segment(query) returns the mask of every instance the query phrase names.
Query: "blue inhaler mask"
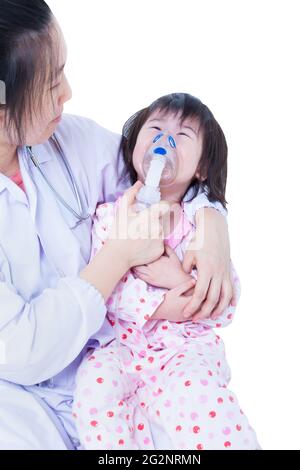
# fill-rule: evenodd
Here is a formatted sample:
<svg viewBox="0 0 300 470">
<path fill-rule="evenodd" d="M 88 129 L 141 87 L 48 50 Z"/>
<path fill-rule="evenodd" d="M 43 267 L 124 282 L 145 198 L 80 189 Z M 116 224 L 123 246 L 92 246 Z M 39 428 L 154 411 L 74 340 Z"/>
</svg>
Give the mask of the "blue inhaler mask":
<svg viewBox="0 0 300 470">
<path fill-rule="evenodd" d="M 141 206 L 148 207 L 160 201 L 161 197 L 160 186 L 168 186 L 176 178 L 178 165 L 177 152 L 175 138 L 167 132 L 160 132 L 153 140 L 144 157 L 142 165 L 145 181 L 145 185 L 141 188 L 136 197 L 137 201 Z"/>
</svg>

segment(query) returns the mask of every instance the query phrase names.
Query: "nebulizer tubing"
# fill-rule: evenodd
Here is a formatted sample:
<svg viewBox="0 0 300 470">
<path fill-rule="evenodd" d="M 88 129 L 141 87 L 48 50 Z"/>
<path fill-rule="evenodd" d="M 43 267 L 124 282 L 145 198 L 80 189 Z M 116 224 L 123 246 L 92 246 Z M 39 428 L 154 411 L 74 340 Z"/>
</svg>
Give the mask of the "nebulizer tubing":
<svg viewBox="0 0 300 470">
<path fill-rule="evenodd" d="M 158 203 L 161 199 L 160 187 L 169 186 L 175 178 L 177 174 L 178 163 L 177 158 L 176 143 L 174 137 L 167 132 L 161 132 L 155 136 L 150 146 L 146 152 L 143 159 L 142 168 L 145 183 L 138 193 L 136 198 L 137 202 L 137 210 L 141 210 L 146 207 L 149 207 L 153 204 Z"/>
<path fill-rule="evenodd" d="M 173 182 L 176 177 L 178 169 L 178 164 L 176 146 L 176 142 L 173 136 L 167 132 L 161 132 L 154 137 L 144 156 L 142 167 L 145 184 L 138 193 L 136 198 L 137 202 L 135 206 L 136 212 L 149 207 L 153 204 L 158 203 L 161 199 L 160 187 L 167 186 Z M 115 324 L 116 326 L 116 339 L 119 349 L 120 365 L 125 376 L 128 377 L 128 372 L 124 363 L 122 355 L 122 346 L 120 340 L 121 333 L 118 314 L 119 298 L 118 292 L 116 292 L 117 297 L 116 302 Z"/>
</svg>

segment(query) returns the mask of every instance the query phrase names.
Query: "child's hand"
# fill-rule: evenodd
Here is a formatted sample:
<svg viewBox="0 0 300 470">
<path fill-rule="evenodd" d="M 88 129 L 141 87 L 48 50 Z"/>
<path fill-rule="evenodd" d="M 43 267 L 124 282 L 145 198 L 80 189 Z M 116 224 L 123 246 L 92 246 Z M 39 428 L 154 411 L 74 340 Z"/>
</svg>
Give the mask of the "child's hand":
<svg viewBox="0 0 300 470">
<path fill-rule="evenodd" d="M 157 309 L 154 314 L 151 318 L 151 320 L 157 319 L 161 319 L 170 321 L 175 322 L 183 322 L 188 320 L 183 316 L 183 311 L 185 307 L 190 301 L 192 297 L 184 295 L 186 293 L 194 287 L 196 282 L 194 278 L 190 278 L 190 279 L 184 282 L 180 285 L 168 291 L 165 295 L 165 299 L 161 305 Z"/>
<path fill-rule="evenodd" d="M 177 255 L 168 245 L 165 245 L 165 253 L 157 260 L 149 264 L 134 268 L 133 271 L 137 277 L 151 285 L 162 288 L 172 289 L 189 280 L 192 277 L 184 271 Z"/>
</svg>

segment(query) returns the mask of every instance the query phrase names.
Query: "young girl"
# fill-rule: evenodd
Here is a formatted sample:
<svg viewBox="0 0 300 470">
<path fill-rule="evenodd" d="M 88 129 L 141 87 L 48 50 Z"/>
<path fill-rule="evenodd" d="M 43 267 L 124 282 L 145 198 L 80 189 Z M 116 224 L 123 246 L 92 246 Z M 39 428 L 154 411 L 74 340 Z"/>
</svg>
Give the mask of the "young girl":
<svg viewBox="0 0 300 470">
<path fill-rule="evenodd" d="M 124 126 L 121 146 L 128 174 L 133 182 L 144 179 L 143 158 L 150 145 L 166 135 L 173 139 L 177 154 L 178 165 L 176 177 L 171 184 L 161 187 L 161 198 L 171 204 L 173 219 L 171 224 L 164 219 L 165 255 L 158 261 L 128 272 L 118 285 L 107 302 L 108 317 L 116 332 L 116 339 L 106 346 L 89 352 L 78 370 L 73 412 L 82 444 L 86 449 L 154 449 L 150 426 L 156 425 L 163 429 L 173 449 L 259 449 L 256 436 L 239 406 L 235 395 L 227 389 L 230 378 L 230 370 L 225 358 L 223 342 L 213 329 L 231 323 L 235 308 L 231 305 L 216 319 L 210 318 L 195 322 L 189 320 L 179 321 L 197 273 L 186 274 L 181 267 L 183 256 L 195 232 L 195 225 L 185 216 L 186 209 L 198 192 L 203 186 L 209 199 L 218 201 L 225 207 L 225 194 L 227 162 L 227 147 L 224 134 L 209 109 L 196 98 L 186 94 L 172 94 L 159 99 L 147 108 L 135 114 Z M 107 240 L 118 202 L 98 206 L 93 231 L 94 254 L 100 249 Z M 239 281 L 232 267 L 235 288 L 239 293 Z M 178 317 L 179 322 L 169 321 L 171 313 L 173 319 Z M 190 202 L 182 202 L 186 195 Z"/>
</svg>

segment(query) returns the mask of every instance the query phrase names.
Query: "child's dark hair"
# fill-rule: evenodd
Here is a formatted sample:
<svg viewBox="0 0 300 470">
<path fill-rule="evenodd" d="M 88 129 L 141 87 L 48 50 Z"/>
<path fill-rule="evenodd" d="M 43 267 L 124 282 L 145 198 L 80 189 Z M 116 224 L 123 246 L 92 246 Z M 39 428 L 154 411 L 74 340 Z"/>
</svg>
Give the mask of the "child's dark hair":
<svg viewBox="0 0 300 470">
<path fill-rule="evenodd" d="M 227 203 L 225 197 L 227 174 L 227 144 L 223 131 L 210 110 L 197 98 L 189 94 L 183 93 L 174 93 L 159 98 L 148 107 L 141 110 L 134 114 L 125 124 L 123 128 L 120 149 L 122 151 L 125 165 L 124 172 L 122 178 L 130 179 L 131 185 L 137 181 L 137 174 L 134 168 L 132 158 L 138 135 L 142 127 L 152 113 L 157 110 L 161 110 L 164 114 L 171 113 L 175 114 L 180 113 L 180 118 L 181 124 L 187 118 L 193 118 L 198 120 L 203 137 L 203 146 L 202 155 L 197 170 L 199 171 L 201 164 L 201 175 L 205 175 L 205 179 L 202 181 L 195 175 L 188 188 L 184 196 L 191 190 L 190 201 L 196 197 L 200 189 L 204 190 L 210 202 L 218 201 L 226 208 Z"/>
</svg>

